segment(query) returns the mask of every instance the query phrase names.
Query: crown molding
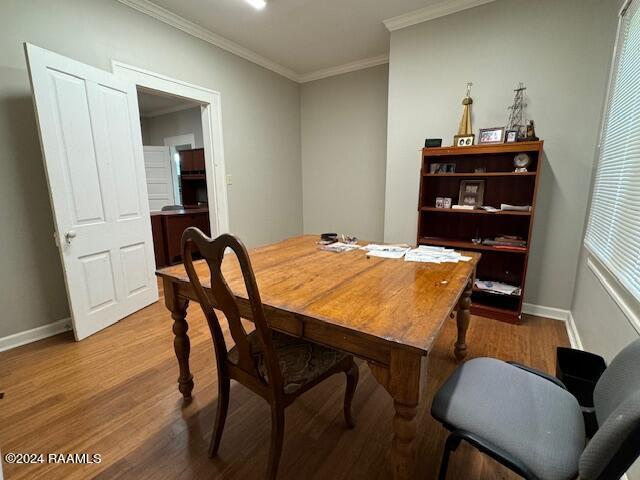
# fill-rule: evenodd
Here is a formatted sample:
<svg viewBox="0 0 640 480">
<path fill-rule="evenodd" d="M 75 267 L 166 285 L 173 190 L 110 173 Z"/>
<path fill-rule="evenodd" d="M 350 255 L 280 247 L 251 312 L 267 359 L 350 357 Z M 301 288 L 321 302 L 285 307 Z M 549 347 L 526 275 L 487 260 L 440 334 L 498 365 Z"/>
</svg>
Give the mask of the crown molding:
<svg viewBox="0 0 640 480">
<path fill-rule="evenodd" d="M 390 32 L 430 20 L 448 15 L 495 1 L 496 0 L 444 0 L 426 7 L 401 15 L 384 20 L 383 23 Z"/>
<path fill-rule="evenodd" d="M 329 68 L 323 69 L 308 73 L 299 75 L 299 82 L 304 83 L 328 77 L 347 73 L 375 66 L 385 64 L 389 62 L 389 54 L 384 54 L 379 56 L 363 59 Z"/>
<path fill-rule="evenodd" d="M 303 74 L 298 73 L 230 40 L 192 22 L 148 0 L 117 0 L 121 3 L 151 17 L 242 58 L 270 70 L 298 83 L 303 83 L 381 65 L 389 62 L 389 55 L 385 54 Z M 444 0 L 437 3 L 410 13 L 388 19 L 383 22 L 388 30 L 392 31 L 495 1 L 496 0 Z"/>
<path fill-rule="evenodd" d="M 195 108 L 199 108 L 199 106 L 191 103 L 186 103 L 177 105 L 174 106 L 151 110 L 147 112 L 141 114 L 140 116 L 144 118 L 151 118 L 161 116 L 167 114 L 174 113 Z"/>
<path fill-rule="evenodd" d="M 155 4 L 148 0 L 118 0 L 119 2 L 140 12 L 157 19 L 184 32 L 207 42 L 281 75 L 293 81 L 299 82 L 299 76 L 296 72 L 262 56 L 253 51 L 208 30 L 166 9 Z"/>
</svg>

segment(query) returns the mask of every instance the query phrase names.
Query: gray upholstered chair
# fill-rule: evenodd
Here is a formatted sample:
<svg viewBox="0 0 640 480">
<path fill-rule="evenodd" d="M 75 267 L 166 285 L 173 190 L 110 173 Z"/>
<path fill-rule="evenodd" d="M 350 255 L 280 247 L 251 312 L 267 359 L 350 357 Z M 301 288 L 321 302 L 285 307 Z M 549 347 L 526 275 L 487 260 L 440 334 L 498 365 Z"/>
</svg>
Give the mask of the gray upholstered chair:
<svg viewBox="0 0 640 480">
<path fill-rule="evenodd" d="M 620 478 L 640 454 L 640 338 L 619 353 L 604 372 L 596 384 L 593 397 L 599 428 L 591 439 L 587 441 L 582 411 L 577 401 L 556 378 L 534 369 L 489 358 L 472 359 L 458 368 L 435 395 L 431 414 L 451 432 L 446 442 L 440 470 L 440 479 L 445 480 L 449 456 L 463 439 L 528 480 L 567 480 L 579 478 L 583 480 L 611 480 Z"/>
</svg>

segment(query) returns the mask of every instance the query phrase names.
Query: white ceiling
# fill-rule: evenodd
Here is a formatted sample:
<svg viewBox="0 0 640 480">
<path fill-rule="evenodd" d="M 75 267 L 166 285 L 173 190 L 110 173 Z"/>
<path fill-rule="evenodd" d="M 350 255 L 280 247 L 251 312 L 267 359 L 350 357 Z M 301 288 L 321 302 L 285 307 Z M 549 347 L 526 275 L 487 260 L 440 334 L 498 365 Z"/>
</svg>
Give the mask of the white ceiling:
<svg viewBox="0 0 640 480">
<path fill-rule="evenodd" d="M 185 100 L 180 98 L 168 96 L 157 93 L 150 93 L 146 91 L 138 90 L 138 103 L 140 115 L 142 117 L 151 117 L 187 109 L 199 106 L 199 104 L 195 102 Z"/>
<path fill-rule="evenodd" d="M 494 0 L 269 0 L 264 10 L 256 10 L 244 0 L 120 0 L 118 1 L 204 40 L 219 46 L 297 81 L 306 81 L 387 62 L 389 49 L 389 31 L 476 6 Z"/>
<path fill-rule="evenodd" d="M 437 0 L 270 0 L 264 10 L 258 11 L 242 0 L 154 0 L 155 3 L 182 17 L 229 39 L 300 74 L 306 73 L 388 53 L 389 49 L 389 33 L 382 22 L 386 19 L 423 7 Z"/>
</svg>

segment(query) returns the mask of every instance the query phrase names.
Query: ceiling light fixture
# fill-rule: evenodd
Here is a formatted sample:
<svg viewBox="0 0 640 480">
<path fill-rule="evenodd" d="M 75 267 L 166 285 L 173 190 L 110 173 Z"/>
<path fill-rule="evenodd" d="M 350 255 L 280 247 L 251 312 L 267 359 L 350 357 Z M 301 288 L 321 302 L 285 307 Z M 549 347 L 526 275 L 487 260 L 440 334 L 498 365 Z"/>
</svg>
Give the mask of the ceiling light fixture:
<svg viewBox="0 0 640 480">
<path fill-rule="evenodd" d="M 244 0 L 253 7 L 258 10 L 263 10 L 267 3 L 266 0 Z"/>
</svg>

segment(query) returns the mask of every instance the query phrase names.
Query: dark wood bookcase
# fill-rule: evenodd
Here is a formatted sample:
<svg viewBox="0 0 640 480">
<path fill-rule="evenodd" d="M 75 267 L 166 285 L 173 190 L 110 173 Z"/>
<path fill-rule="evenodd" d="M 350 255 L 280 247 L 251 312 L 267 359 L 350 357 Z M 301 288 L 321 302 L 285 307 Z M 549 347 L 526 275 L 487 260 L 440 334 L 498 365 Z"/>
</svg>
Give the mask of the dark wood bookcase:
<svg viewBox="0 0 640 480">
<path fill-rule="evenodd" d="M 471 313 L 512 323 L 520 322 L 526 275 L 540 172 L 542 164 L 543 141 L 480 145 L 468 147 L 423 148 L 418 211 L 417 244 L 440 246 L 461 250 L 478 251 L 483 254 L 477 269 L 477 279 L 503 282 L 521 287 L 521 295 L 503 295 L 486 292 L 473 287 Z M 436 197 L 450 197 L 453 205 L 458 203 L 460 181 L 484 179 L 484 205 L 500 208 L 501 203 L 513 205 L 531 205 L 531 211 L 502 211 L 491 213 L 484 210 L 458 210 L 447 208 L 436 208 Z M 473 238 L 492 238 L 502 235 L 518 236 L 527 242 L 526 248 L 520 249 L 472 243 Z M 527 172 L 515 172 L 513 161 L 516 154 L 526 152 L 532 160 Z M 433 163 L 455 164 L 455 173 L 430 173 Z M 476 174 L 476 169 L 486 170 Z"/>
<path fill-rule="evenodd" d="M 185 207 L 195 207 L 200 206 L 199 198 L 206 198 L 206 192 L 207 186 L 206 181 L 204 148 L 197 148 L 195 149 L 183 150 L 179 152 L 180 158 L 181 174 L 180 178 L 182 203 Z"/>
</svg>

